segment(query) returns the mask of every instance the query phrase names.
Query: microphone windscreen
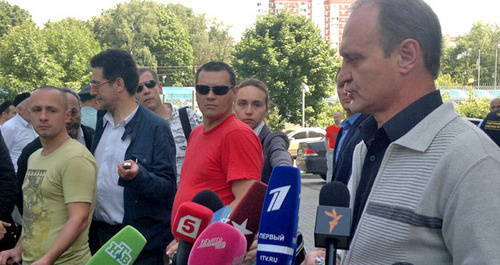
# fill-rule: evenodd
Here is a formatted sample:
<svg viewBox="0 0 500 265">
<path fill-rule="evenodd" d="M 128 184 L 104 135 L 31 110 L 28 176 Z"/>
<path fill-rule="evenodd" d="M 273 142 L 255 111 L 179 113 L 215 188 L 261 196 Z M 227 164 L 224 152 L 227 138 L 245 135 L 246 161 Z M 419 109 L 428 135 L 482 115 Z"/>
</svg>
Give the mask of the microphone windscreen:
<svg viewBox="0 0 500 265">
<path fill-rule="evenodd" d="M 350 197 L 349 191 L 347 187 L 344 183 L 337 181 L 333 181 L 326 184 L 321 188 L 319 196 L 319 205 L 329 206 L 344 207 L 349 207 Z"/>
<path fill-rule="evenodd" d="M 297 244 L 298 217 L 299 213 L 301 186 L 301 179 L 300 170 L 291 166 L 278 166 L 273 169 L 270 179 L 268 188 L 262 210 L 258 239 L 257 256 L 257 265 L 278 264 L 293 264 L 295 259 Z"/>
<path fill-rule="evenodd" d="M 244 235 L 237 229 L 227 224 L 220 222 L 215 222 L 206 228 L 195 242 L 192 249 L 188 262 L 189 265 L 204 265 L 208 264 L 227 265 L 233 265 L 240 264 L 243 262 L 246 252 L 246 240 Z"/>
<path fill-rule="evenodd" d="M 255 237 L 255 234 L 258 232 L 262 207 L 267 189 L 267 185 L 259 181 L 254 181 L 247 191 L 235 207 L 229 216 L 228 224 L 232 225 L 241 231 L 245 236 L 247 240 L 247 249 L 249 249 Z"/>
<path fill-rule="evenodd" d="M 128 225 L 123 228 L 102 246 L 87 263 L 86 265 L 100 265 L 105 264 L 110 265 L 133 264 L 136 259 L 139 255 L 146 243 L 146 239 L 144 237 L 138 230 L 131 226 Z"/>
<path fill-rule="evenodd" d="M 212 212 L 216 212 L 217 211 L 223 207 L 223 203 L 221 199 L 214 191 L 208 189 L 200 191 L 196 194 L 192 200 L 192 202 L 194 202 L 204 206 L 212 210 Z"/>
<path fill-rule="evenodd" d="M 232 212 L 231 208 L 227 205 L 218 210 L 219 211 L 214 212 L 214 216 L 212 220 L 212 224 L 214 222 L 222 222 L 227 223 L 229 220 L 229 216 Z"/>
<path fill-rule="evenodd" d="M 210 223 L 213 217 L 213 212 L 208 208 L 204 206 L 190 201 L 186 201 L 179 206 L 177 213 L 174 219 L 174 222 L 172 226 L 172 232 L 175 237 L 179 239 L 183 240 L 187 242 L 193 243 L 199 235 Z"/>
</svg>

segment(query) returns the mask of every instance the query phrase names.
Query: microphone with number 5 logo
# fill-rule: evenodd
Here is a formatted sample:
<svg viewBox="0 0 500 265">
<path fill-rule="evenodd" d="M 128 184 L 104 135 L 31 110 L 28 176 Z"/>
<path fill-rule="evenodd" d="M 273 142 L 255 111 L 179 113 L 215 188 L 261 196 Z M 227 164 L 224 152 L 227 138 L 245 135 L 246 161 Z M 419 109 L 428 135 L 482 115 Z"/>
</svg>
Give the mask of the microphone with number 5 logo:
<svg viewBox="0 0 500 265">
<path fill-rule="evenodd" d="M 201 233 L 210 223 L 213 217 L 213 211 L 206 207 L 191 201 L 186 201 L 180 205 L 174 220 L 172 232 L 175 237 L 179 239 L 179 244 L 176 256 L 175 265 L 186 265 L 188 261 L 189 255 L 194 242 Z"/>
</svg>

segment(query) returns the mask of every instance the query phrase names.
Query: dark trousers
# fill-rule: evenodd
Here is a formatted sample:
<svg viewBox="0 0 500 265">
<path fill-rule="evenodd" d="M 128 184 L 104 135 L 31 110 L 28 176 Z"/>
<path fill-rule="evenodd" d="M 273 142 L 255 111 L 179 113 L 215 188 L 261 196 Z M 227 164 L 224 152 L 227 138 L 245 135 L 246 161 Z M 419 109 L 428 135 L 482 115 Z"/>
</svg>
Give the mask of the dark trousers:
<svg viewBox="0 0 500 265">
<path fill-rule="evenodd" d="M 104 222 L 98 221 L 93 220 L 90 227 L 89 236 L 89 245 L 92 256 L 112 237 L 121 230 L 122 226 L 121 224 L 115 225 L 111 225 Z M 165 250 L 161 250 L 157 255 L 148 255 L 147 257 L 143 257 L 140 255 L 134 263 L 134 265 L 162 265 L 169 264 L 169 260 L 165 253 Z"/>
</svg>

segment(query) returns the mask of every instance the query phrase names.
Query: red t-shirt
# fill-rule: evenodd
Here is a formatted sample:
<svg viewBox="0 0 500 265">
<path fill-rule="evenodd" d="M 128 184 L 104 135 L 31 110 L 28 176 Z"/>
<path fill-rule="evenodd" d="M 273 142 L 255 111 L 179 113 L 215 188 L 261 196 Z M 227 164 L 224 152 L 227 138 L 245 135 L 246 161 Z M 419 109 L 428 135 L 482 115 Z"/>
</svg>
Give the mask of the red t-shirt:
<svg viewBox="0 0 500 265">
<path fill-rule="evenodd" d="M 246 179 L 255 179 L 260 181 L 263 162 L 263 153 L 260 141 L 259 139 L 249 126 L 238 120 L 234 114 L 233 113 L 218 125 L 209 131 L 205 131 L 203 125 L 196 127 L 190 135 L 184 161 L 182 168 L 179 186 L 174 201 L 172 212 L 172 222 L 180 204 L 186 201 L 191 201 L 196 194 L 202 190 L 209 189 L 217 193 L 222 200 L 224 205 L 230 204 L 235 198 L 232 192 L 230 182 L 235 180 Z"/>
<path fill-rule="evenodd" d="M 333 125 L 327 127 L 326 130 L 325 138 L 328 138 L 329 140 L 329 148 L 333 149 L 335 147 L 335 143 L 336 139 L 338 133 L 342 126 L 336 127 L 334 123 Z"/>
</svg>

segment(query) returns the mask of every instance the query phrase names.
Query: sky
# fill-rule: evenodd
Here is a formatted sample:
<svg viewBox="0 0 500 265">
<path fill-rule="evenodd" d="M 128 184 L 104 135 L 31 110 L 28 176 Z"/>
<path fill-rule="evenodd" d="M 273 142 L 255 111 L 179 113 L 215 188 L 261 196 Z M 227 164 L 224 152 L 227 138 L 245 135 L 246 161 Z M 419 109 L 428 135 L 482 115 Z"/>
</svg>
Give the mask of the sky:
<svg viewBox="0 0 500 265">
<path fill-rule="evenodd" d="M 474 22 L 481 20 L 488 22 L 495 22 L 500 24 L 500 1 L 494 0 L 425 0 L 434 10 L 440 19 L 443 34 L 454 36 L 462 35 L 468 32 Z M 40 26 L 49 20 L 56 21 L 66 17 L 72 17 L 83 20 L 87 20 L 94 16 L 99 16 L 103 10 L 109 9 L 115 7 L 117 3 L 128 2 L 124 0 L 6 0 L 11 4 L 17 5 L 29 11 L 34 21 Z M 161 3 L 180 3 L 187 7 L 191 8 L 197 13 L 205 13 L 208 17 L 215 18 L 219 21 L 223 22 L 227 25 L 233 25 L 228 33 L 238 41 L 245 29 L 253 26 L 256 18 L 256 0 L 155 0 Z M 312 0 L 315 1 L 324 1 L 322 0 Z"/>
</svg>

